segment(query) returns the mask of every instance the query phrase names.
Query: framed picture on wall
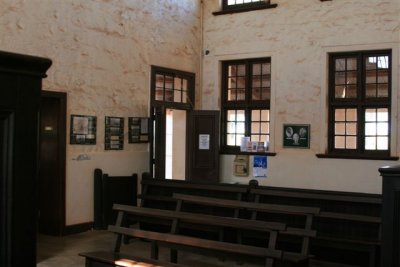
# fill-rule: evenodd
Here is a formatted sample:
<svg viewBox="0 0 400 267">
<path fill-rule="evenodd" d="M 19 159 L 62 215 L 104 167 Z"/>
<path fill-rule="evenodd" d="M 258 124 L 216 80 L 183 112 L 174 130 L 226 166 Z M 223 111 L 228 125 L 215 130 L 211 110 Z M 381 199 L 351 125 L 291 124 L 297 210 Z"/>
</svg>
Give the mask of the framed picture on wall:
<svg viewBox="0 0 400 267">
<path fill-rule="evenodd" d="M 70 144 L 87 145 L 96 145 L 96 134 L 97 118 L 96 116 L 78 115 L 71 115 L 70 132 Z"/>
<path fill-rule="evenodd" d="M 284 124 L 283 127 L 283 147 L 290 148 L 310 148 L 310 125 L 308 124 Z"/>
<path fill-rule="evenodd" d="M 124 118 L 120 117 L 112 117 L 106 116 L 105 119 L 105 150 L 121 150 L 123 149 L 124 139 Z"/>
<path fill-rule="evenodd" d="M 129 126 L 128 135 L 129 135 L 128 142 L 131 143 L 145 143 L 149 142 L 149 128 L 150 118 L 144 117 L 129 117 L 128 120 L 128 128 Z"/>
</svg>

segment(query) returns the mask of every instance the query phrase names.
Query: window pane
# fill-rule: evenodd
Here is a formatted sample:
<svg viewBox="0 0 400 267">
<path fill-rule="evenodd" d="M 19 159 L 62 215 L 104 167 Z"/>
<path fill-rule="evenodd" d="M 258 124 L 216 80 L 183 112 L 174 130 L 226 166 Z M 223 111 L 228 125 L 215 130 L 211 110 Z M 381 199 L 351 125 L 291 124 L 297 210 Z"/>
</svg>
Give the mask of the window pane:
<svg viewBox="0 0 400 267">
<path fill-rule="evenodd" d="M 386 70 L 379 70 L 377 74 L 378 76 L 377 80 L 379 84 L 380 83 L 388 83 L 389 78 L 388 71 Z"/>
<path fill-rule="evenodd" d="M 234 134 L 227 134 L 227 145 L 230 146 L 235 146 L 235 139 L 236 135 Z"/>
<path fill-rule="evenodd" d="M 245 123 L 243 122 L 238 122 L 236 126 L 237 126 L 236 129 L 236 133 L 239 133 L 244 135 L 245 131 Z"/>
<path fill-rule="evenodd" d="M 344 71 L 346 68 L 346 59 L 342 58 L 340 59 L 336 59 L 335 62 L 335 70 L 338 71 Z"/>
<path fill-rule="evenodd" d="M 181 91 L 178 90 L 174 90 L 174 102 L 182 102 L 182 96 Z"/>
<path fill-rule="evenodd" d="M 377 97 L 388 97 L 389 95 L 388 84 L 378 84 L 378 88 Z"/>
<path fill-rule="evenodd" d="M 346 134 L 349 135 L 356 135 L 357 133 L 357 123 L 347 123 L 346 126 Z"/>
<path fill-rule="evenodd" d="M 356 149 L 357 147 L 357 141 L 356 137 L 351 136 L 347 136 L 346 139 L 346 149 Z"/>
<path fill-rule="evenodd" d="M 186 91 L 182 91 L 182 101 L 183 103 L 187 103 L 188 97 L 187 96 L 187 92 Z"/>
<path fill-rule="evenodd" d="M 173 87 L 174 78 L 171 76 L 165 76 L 165 88 L 172 89 Z"/>
<path fill-rule="evenodd" d="M 338 149 L 344 149 L 345 147 L 345 137 L 343 136 L 335 136 L 335 148 Z"/>
<path fill-rule="evenodd" d="M 174 89 L 182 89 L 182 79 L 177 77 L 175 77 L 174 80 Z"/>
<path fill-rule="evenodd" d="M 237 116 L 236 120 L 239 121 L 240 121 L 244 122 L 245 120 L 245 111 L 243 110 L 237 110 Z"/>
<path fill-rule="evenodd" d="M 168 89 L 166 88 L 164 92 L 165 92 L 165 98 L 164 100 L 166 101 L 173 102 L 173 91 L 172 89 Z"/>
<path fill-rule="evenodd" d="M 335 123 L 335 135 L 344 135 L 346 132 L 346 127 L 345 125 L 347 124 L 343 123 Z"/>
<path fill-rule="evenodd" d="M 239 134 L 237 135 L 236 136 L 236 144 L 234 145 L 240 145 L 241 144 L 241 140 L 244 136 L 244 134 Z"/>
<path fill-rule="evenodd" d="M 270 100 L 271 97 L 270 90 L 269 88 L 263 88 L 261 92 L 261 100 Z"/>
<path fill-rule="evenodd" d="M 357 96 L 357 89 L 356 85 L 347 85 L 346 88 L 346 93 L 345 97 L 348 98 L 356 98 Z"/>
<path fill-rule="evenodd" d="M 347 70 L 357 70 L 357 58 L 347 58 Z"/>
<path fill-rule="evenodd" d="M 236 133 L 236 123 L 232 122 L 228 122 L 227 125 L 227 133 Z"/>
<path fill-rule="evenodd" d="M 261 75 L 261 64 L 253 64 L 253 69 L 252 67 L 253 75 Z"/>
<path fill-rule="evenodd" d="M 366 137 L 365 140 L 365 149 L 368 150 L 376 150 L 376 137 Z"/>
<path fill-rule="evenodd" d="M 251 115 L 252 121 L 260 121 L 261 119 L 260 114 L 260 110 L 252 110 Z"/>
<path fill-rule="evenodd" d="M 346 115 L 346 109 L 335 109 L 335 121 L 345 121 Z"/>
<path fill-rule="evenodd" d="M 237 96 L 236 100 L 239 101 L 245 100 L 245 89 L 239 89 L 235 92 L 237 92 L 236 98 Z"/>
<path fill-rule="evenodd" d="M 268 77 L 264 77 L 263 79 L 262 77 L 261 86 L 264 87 L 269 87 L 271 86 L 270 82 L 270 78 Z"/>
<path fill-rule="evenodd" d="M 252 134 L 259 133 L 260 133 L 261 124 L 259 123 L 251 123 L 251 132 Z"/>
<path fill-rule="evenodd" d="M 388 109 L 386 108 L 380 108 L 382 109 L 377 109 L 377 120 L 383 122 L 381 121 L 386 121 L 390 120 L 387 118 L 389 118 Z"/>
<path fill-rule="evenodd" d="M 375 98 L 376 96 L 376 84 L 367 84 L 366 87 L 366 97 L 369 98 Z"/>
<path fill-rule="evenodd" d="M 271 64 L 269 63 L 263 63 L 262 66 L 262 75 L 266 75 L 271 73 Z"/>
<path fill-rule="evenodd" d="M 236 78 L 228 78 L 228 88 L 237 88 Z"/>
<path fill-rule="evenodd" d="M 237 73 L 238 76 L 244 76 L 246 75 L 245 66 L 246 65 L 238 65 L 237 68 L 238 68 Z"/>
<path fill-rule="evenodd" d="M 227 97 L 228 101 L 236 101 L 236 89 L 229 89 L 227 92 Z"/>
<path fill-rule="evenodd" d="M 376 127 L 377 129 L 377 124 L 375 123 L 366 123 L 365 126 L 365 135 L 368 136 L 374 136 L 377 134 Z"/>
<path fill-rule="evenodd" d="M 261 120 L 264 121 L 270 121 L 269 110 L 261 110 Z"/>
<path fill-rule="evenodd" d="M 156 87 L 163 88 L 164 86 L 164 76 L 159 74 L 156 74 Z"/>
<path fill-rule="evenodd" d="M 377 137 L 377 149 L 380 150 L 388 150 L 389 148 L 389 138 L 387 137 Z"/>
<path fill-rule="evenodd" d="M 365 119 L 367 122 L 371 122 L 371 121 L 375 122 L 377 118 L 376 109 L 367 109 L 365 112 Z"/>
<path fill-rule="evenodd" d="M 346 84 L 357 84 L 357 72 L 353 71 L 351 72 L 347 72 L 346 79 Z"/>
<path fill-rule="evenodd" d="M 357 121 L 357 110 L 355 109 L 346 109 L 346 117 L 347 121 Z"/>
<path fill-rule="evenodd" d="M 245 78 L 243 77 L 238 77 L 237 80 L 236 87 L 239 88 L 245 88 Z"/>
<path fill-rule="evenodd" d="M 345 72 L 337 72 L 335 75 L 335 84 L 340 85 L 342 85 L 346 83 L 346 81 Z"/>
<path fill-rule="evenodd" d="M 389 132 L 389 124 L 387 123 L 377 123 L 377 135 L 383 135 L 387 136 Z"/>
<path fill-rule="evenodd" d="M 155 100 L 162 101 L 163 99 L 163 88 L 161 88 L 157 87 L 155 93 Z"/>
<path fill-rule="evenodd" d="M 269 133 L 269 123 L 261 123 L 261 133 Z"/>
<path fill-rule="evenodd" d="M 370 71 L 366 71 L 366 82 L 367 84 L 372 83 L 376 83 L 377 81 L 377 72 L 374 70 L 368 70 Z"/>
</svg>

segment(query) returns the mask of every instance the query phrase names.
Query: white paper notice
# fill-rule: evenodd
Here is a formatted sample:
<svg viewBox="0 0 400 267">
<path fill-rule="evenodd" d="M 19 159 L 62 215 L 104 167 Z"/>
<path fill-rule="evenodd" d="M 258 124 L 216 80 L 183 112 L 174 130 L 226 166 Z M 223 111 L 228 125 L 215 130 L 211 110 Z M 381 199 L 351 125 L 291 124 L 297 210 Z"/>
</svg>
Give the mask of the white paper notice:
<svg viewBox="0 0 400 267">
<path fill-rule="evenodd" d="M 199 150 L 209 150 L 210 148 L 210 135 L 206 134 L 200 134 L 199 137 Z"/>
</svg>

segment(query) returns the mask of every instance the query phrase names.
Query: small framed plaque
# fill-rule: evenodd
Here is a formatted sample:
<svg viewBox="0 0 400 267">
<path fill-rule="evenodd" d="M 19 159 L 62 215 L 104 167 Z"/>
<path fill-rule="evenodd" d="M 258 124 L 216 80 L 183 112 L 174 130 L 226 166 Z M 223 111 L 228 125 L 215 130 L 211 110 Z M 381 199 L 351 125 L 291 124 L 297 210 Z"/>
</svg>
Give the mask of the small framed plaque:
<svg viewBox="0 0 400 267">
<path fill-rule="evenodd" d="M 310 148 L 310 125 L 308 124 L 284 124 L 283 127 L 283 147 L 290 148 Z"/>
<path fill-rule="evenodd" d="M 87 145 L 96 145 L 96 130 L 97 118 L 96 116 L 76 115 L 71 115 L 70 132 L 70 144 Z"/>
<path fill-rule="evenodd" d="M 123 149 L 124 139 L 124 118 L 120 117 L 110 117 L 106 116 L 105 119 L 105 150 L 121 150 Z"/>
<path fill-rule="evenodd" d="M 150 118 L 142 117 L 129 117 L 128 120 L 128 125 L 129 129 L 128 132 L 129 136 L 128 141 L 130 143 L 144 143 L 149 142 L 149 128 Z"/>
</svg>

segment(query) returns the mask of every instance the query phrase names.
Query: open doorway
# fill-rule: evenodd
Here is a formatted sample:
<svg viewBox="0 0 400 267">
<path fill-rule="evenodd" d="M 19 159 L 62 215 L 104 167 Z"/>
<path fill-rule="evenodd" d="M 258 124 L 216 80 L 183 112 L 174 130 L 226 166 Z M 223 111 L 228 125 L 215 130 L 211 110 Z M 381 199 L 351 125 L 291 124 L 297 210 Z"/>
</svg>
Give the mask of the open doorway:
<svg viewBox="0 0 400 267">
<path fill-rule="evenodd" d="M 165 169 L 165 178 L 170 179 L 185 180 L 186 164 L 186 127 L 187 113 L 185 110 L 167 109 L 166 112 L 166 147 L 165 160 L 166 164 Z"/>
</svg>

